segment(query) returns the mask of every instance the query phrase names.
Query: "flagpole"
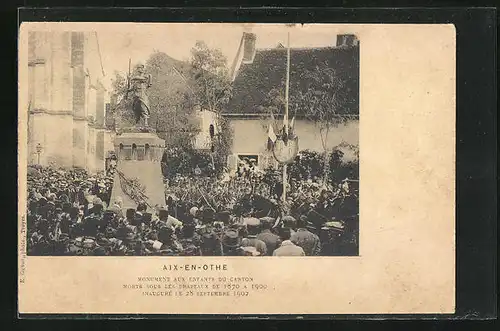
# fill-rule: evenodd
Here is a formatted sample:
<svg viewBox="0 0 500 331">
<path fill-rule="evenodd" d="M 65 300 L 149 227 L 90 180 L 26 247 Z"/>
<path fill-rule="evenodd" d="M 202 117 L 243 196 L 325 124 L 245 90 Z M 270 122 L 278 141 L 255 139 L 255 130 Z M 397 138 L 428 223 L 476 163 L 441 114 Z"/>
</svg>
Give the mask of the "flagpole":
<svg viewBox="0 0 500 331">
<path fill-rule="evenodd" d="M 285 128 L 284 131 L 286 136 L 288 137 L 288 125 L 289 97 L 290 65 L 290 32 L 288 32 L 287 39 L 287 66 L 286 75 L 285 98 L 285 105 L 284 124 Z M 287 202 L 286 201 L 287 183 L 287 166 L 286 162 L 283 166 L 283 177 L 282 181 L 283 185 L 283 195 L 282 193 L 283 203 Z"/>
</svg>

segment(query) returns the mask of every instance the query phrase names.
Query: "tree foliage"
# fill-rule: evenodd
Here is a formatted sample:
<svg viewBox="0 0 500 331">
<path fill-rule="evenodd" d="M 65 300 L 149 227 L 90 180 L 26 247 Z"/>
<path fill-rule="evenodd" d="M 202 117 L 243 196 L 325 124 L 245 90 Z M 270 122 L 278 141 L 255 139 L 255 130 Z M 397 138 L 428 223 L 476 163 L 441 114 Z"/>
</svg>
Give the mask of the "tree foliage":
<svg viewBox="0 0 500 331">
<path fill-rule="evenodd" d="M 217 172 L 226 165 L 227 156 L 231 153 L 233 132 L 227 120 L 222 117 L 221 113 L 228 102 L 232 95 L 232 85 L 229 76 L 226 58 L 219 49 L 211 49 L 202 41 L 197 41 L 191 51 L 190 74 L 192 78 L 191 92 L 195 103 L 202 109 L 211 111 L 215 113 L 215 126 L 218 130 L 212 140 L 213 154 L 214 162 L 218 168 Z"/>
<path fill-rule="evenodd" d="M 325 129 L 340 122 L 344 121 L 348 118 L 346 115 L 351 113 L 349 106 L 349 99 L 354 97 L 346 87 L 346 80 L 340 75 L 325 61 L 311 70 L 302 72 L 300 78 L 304 83 L 304 88 L 293 93 L 290 102 L 292 106 L 303 111 L 307 118 L 317 123 L 321 128 Z"/>
<path fill-rule="evenodd" d="M 359 151 L 358 147 L 343 142 L 332 149 L 327 158 L 329 165 L 329 170 L 326 180 L 327 184 L 337 185 L 346 178 L 359 180 Z M 301 150 L 293 163 L 288 166 L 288 174 L 289 178 L 298 181 L 310 179 L 315 181 L 325 176 L 324 156 L 317 152 L 305 149 L 307 150 Z M 271 168 L 267 169 L 264 178 L 265 182 L 272 186 L 281 181 L 281 167 L 277 169 Z"/>
<path fill-rule="evenodd" d="M 328 136 L 332 127 L 348 120 L 352 111 L 352 107 L 357 103 L 356 96 L 348 85 L 349 78 L 337 71 L 326 61 L 321 63 L 311 70 L 303 71 L 300 75 L 301 82 L 303 83 L 303 88 L 294 92 L 290 99 L 290 104 L 292 108 L 301 109 L 307 119 L 314 121 L 319 128 L 322 146 L 324 151 L 324 159 L 323 163 L 324 167 L 324 181 L 327 181 L 329 174 L 330 162 L 328 162 Z"/>
</svg>

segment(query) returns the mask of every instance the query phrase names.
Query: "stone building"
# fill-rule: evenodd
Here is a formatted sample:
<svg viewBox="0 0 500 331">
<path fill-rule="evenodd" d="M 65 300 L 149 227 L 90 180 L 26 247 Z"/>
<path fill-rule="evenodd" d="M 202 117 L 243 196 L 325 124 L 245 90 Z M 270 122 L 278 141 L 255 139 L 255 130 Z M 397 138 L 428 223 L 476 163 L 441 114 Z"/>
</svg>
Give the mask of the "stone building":
<svg viewBox="0 0 500 331">
<path fill-rule="evenodd" d="M 255 37 L 248 33 L 244 33 L 235 59 L 230 74 L 233 81 L 233 95 L 222 115 L 229 120 L 234 133 L 233 138 L 232 154 L 228 161 L 229 167 L 234 170 L 239 158 L 250 157 L 256 160 L 261 167 L 275 165 L 275 161 L 271 151 L 267 150 L 267 139 L 270 120 L 270 112 L 265 106 L 271 90 L 275 88 L 284 90 L 284 84 L 286 76 L 287 49 L 281 44 L 272 49 L 255 49 Z M 347 120 L 332 129 L 328 136 L 327 147 L 332 148 L 344 142 L 353 145 L 359 145 L 359 42 L 355 35 L 338 35 L 336 41 L 333 35 L 331 46 L 314 48 L 291 48 L 290 53 L 290 96 L 295 91 L 303 87 L 306 83 L 302 75 L 305 71 L 313 69 L 320 64 L 326 63 L 334 69 L 337 75 L 341 75 L 350 100 L 341 106 Z M 319 128 L 311 121 L 306 118 L 304 112 L 299 109 L 289 113 L 290 120 L 295 116 L 294 132 L 299 136 L 299 150 L 307 149 L 320 152 L 323 150 Z M 283 108 L 274 113 L 275 118 L 281 125 L 283 118 Z"/>
<path fill-rule="evenodd" d="M 103 82 L 105 74 L 100 53 L 98 35 L 94 32 L 69 32 L 30 31 L 28 38 L 29 59 L 28 90 L 29 95 L 28 118 L 28 164 L 51 165 L 57 167 L 75 167 L 84 168 L 91 172 L 104 170 L 106 151 L 113 148 L 108 138 L 110 134 L 105 127 L 105 113 L 108 100 L 108 92 Z"/>
</svg>

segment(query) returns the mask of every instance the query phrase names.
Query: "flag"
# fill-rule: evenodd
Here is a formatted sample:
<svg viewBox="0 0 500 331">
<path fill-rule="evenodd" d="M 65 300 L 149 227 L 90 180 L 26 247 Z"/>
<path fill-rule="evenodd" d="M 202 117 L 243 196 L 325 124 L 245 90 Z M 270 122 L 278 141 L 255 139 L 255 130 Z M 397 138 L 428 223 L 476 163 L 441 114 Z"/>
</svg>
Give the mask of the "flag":
<svg viewBox="0 0 500 331">
<path fill-rule="evenodd" d="M 276 120 L 272 111 L 271 112 L 271 124 L 273 127 L 273 132 L 276 127 Z"/>
</svg>

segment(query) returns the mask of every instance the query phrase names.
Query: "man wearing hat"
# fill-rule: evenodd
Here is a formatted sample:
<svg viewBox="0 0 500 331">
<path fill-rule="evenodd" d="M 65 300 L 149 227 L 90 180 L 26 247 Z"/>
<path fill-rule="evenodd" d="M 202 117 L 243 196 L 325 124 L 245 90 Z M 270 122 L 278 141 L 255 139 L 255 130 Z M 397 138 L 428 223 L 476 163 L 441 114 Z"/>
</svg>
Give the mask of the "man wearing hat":
<svg viewBox="0 0 500 331">
<path fill-rule="evenodd" d="M 198 229 L 198 233 L 201 239 L 201 251 L 203 256 L 223 256 L 223 248 L 219 237 L 214 230 L 211 224 L 205 224 Z"/>
<path fill-rule="evenodd" d="M 321 245 L 319 237 L 315 234 L 311 232 L 307 229 L 308 223 L 307 218 L 302 215 L 297 222 L 297 229 L 295 233 L 291 237 L 291 241 L 295 244 L 303 248 L 306 256 L 319 256 L 321 253 Z M 310 228 L 313 224 L 309 224 Z"/>
<path fill-rule="evenodd" d="M 158 209 L 157 214 L 158 212 L 158 219 L 161 224 L 166 224 L 166 223 L 168 219 L 169 214 L 167 208 L 163 207 L 165 206 L 160 206 Z"/>
<path fill-rule="evenodd" d="M 207 256 L 222 256 L 223 252 L 220 238 L 213 224 L 215 213 L 212 209 L 208 208 L 204 208 L 201 214 L 201 220 L 202 224 L 197 231 L 201 238 L 201 249 L 202 255 Z"/>
<path fill-rule="evenodd" d="M 164 225 L 162 226 L 161 226 L 158 232 L 158 241 L 162 243 L 160 250 L 170 250 L 177 254 L 181 254 L 183 250 L 183 248 L 181 244 L 177 241 L 177 239 L 174 234 L 174 229 L 168 226 Z"/>
<path fill-rule="evenodd" d="M 290 229 L 285 227 L 280 229 L 280 238 L 282 242 L 279 248 L 278 248 L 273 252 L 273 256 L 305 256 L 305 252 L 301 247 L 297 246 L 290 240 L 291 236 Z"/>
<path fill-rule="evenodd" d="M 223 223 L 226 228 L 230 223 L 231 219 L 231 214 L 229 211 L 225 210 L 217 213 L 216 217 L 217 221 L 219 221 Z"/>
<path fill-rule="evenodd" d="M 135 209 L 131 208 L 130 208 L 126 210 L 125 221 L 125 223 L 135 225 L 135 213 L 136 213 Z"/>
<path fill-rule="evenodd" d="M 144 222 L 143 218 L 145 213 L 147 209 L 147 207 L 145 203 L 142 202 L 138 204 L 134 217 L 133 222 L 132 224 L 136 226 L 141 227 L 142 223 Z"/>
<path fill-rule="evenodd" d="M 270 217 L 264 217 L 260 219 L 262 231 L 258 234 L 256 238 L 262 241 L 266 244 L 267 252 L 267 256 L 271 256 L 276 248 L 280 246 L 280 239 L 278 235 L 274 234 L 271 230 L 275 222 L 274 218 Z"/>
<path fill-rule="evenodd" d="M 260 255 L 267 255 L 267 247 L 265 243 L 261 240 L 257 239 L 257 235 L 259 234 L 260 230 L 260 220 L 256 218 L 245 218 L 244 221 L 246 225 L 247 231 L 247 235 L 242 239 L 241 246 L 244 247 L 251 246 L 256 248 Z"/>
<path fill-rule="evenodd" d="M 84 219 L 82 226 L 83 234 L 84 236 L 95 237 L 99 231 L 99 227 L 101 223 L 101 216 L 98 214 L 91 214 Z"/>
</svg>

